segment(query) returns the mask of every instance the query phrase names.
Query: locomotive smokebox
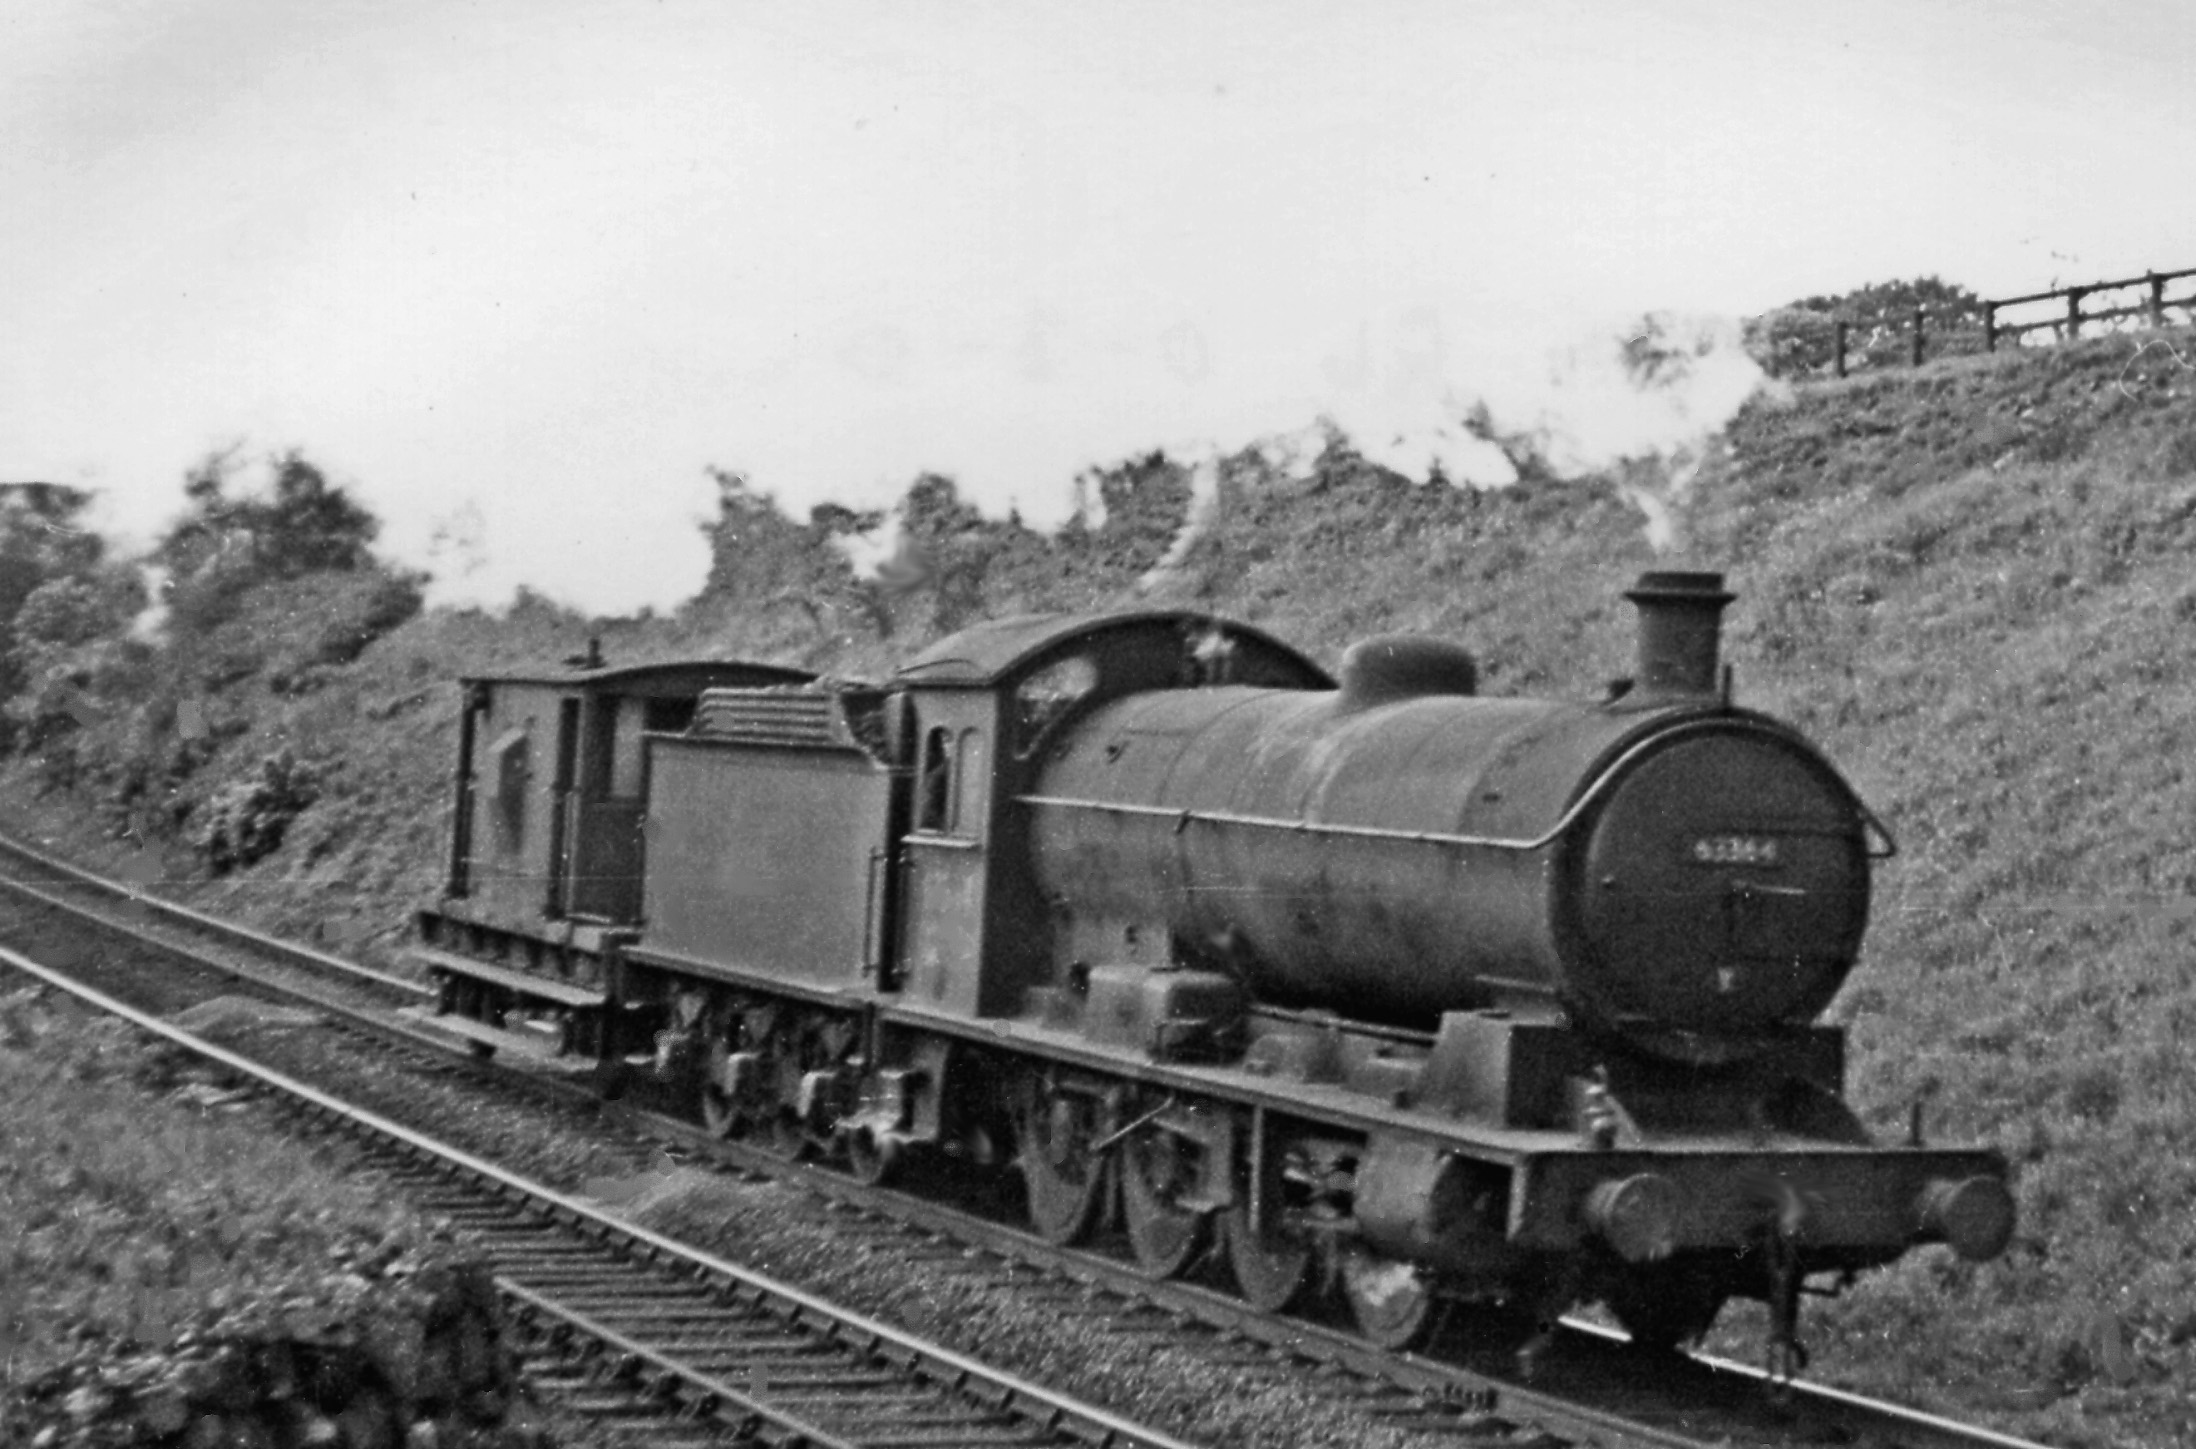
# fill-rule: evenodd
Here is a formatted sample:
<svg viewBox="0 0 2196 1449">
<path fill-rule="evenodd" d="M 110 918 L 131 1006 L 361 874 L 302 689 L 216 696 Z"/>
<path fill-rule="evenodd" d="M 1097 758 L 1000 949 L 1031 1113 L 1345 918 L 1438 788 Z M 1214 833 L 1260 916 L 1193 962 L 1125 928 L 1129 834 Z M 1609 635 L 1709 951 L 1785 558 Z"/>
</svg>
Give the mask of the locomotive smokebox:
<svg viewBox="0 0 2196 1449">
<path fill-rule="evenodd" d="M 1711 695 L 1718 691 L 1720 614 L 1735 596 L 1723 589 L 1724 575 L 1713 572 L 1652 571 L 1643 573 L 1625 596 L 1639 609 L 1636 693 L 1645 698 Z"/>
</svg>

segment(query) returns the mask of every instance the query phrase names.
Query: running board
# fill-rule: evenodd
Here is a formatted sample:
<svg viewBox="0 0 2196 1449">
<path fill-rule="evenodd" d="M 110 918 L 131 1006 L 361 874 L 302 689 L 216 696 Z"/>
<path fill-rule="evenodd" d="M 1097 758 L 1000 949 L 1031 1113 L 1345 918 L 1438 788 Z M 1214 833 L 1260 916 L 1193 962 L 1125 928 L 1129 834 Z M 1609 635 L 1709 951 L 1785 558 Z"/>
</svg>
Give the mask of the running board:
<svg viewBox="0 0 2196 1449">
<path fill-rule="evenodd" d="M 594 1058 L 575 1053 L 558 1052 L 551 1024 L 543 1023 L 538 1027 L 501 1028 L 458 1015 L 437 1012 L 431 1005 L 400 1008 L 395 1015 L 408 1024 L 427 1031 L 460 1039 L 476 1046 L 521 1057 L 533 1063 L 569 1071 L 594 1070 Z"/>
<path fill-rule="evenodd" d="M 566 1008 L 597 1009 L 607 1006 L 607 993 L 600 988 L 569 983 L 534 973 L 524 972 L 470 957 L 429 947 L 413 947 L 405 953 L 407 959 L 430 973 L 449 973 L 492 984 L 524 998 L 528 997 Z"/>
</svg>

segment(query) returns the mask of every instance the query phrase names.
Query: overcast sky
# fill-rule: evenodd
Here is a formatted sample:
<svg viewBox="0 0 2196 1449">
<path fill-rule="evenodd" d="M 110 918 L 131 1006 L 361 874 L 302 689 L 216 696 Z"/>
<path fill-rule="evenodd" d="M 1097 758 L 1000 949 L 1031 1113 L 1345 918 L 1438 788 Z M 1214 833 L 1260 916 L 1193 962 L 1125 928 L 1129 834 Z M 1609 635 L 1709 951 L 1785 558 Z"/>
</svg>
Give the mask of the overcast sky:
<svg viewBox="0 0 2196 1449">
<path fill-rule="evenodd" d="M 2043 0 L 1903 0 L 1899 3 L 1503 3 L 895 4 L 14 0 L 0 9 L 0 473 L 102 488 L 114 523 L 142 535 L 179 506 L 182 473 L 214 447 L 301 448 L 389 520 L 388 544 L 417 562 L 438 527 L 478 546 L 440 559 L 443 598 L 497 598 L 520 580 L 602 609 L 671 603 L 700 581 L 708 464 L 741 470 L 797 511 L 820 499 L 881 503 L 925 468 L 957 475 L 969 495 L 1055 523 L 1078 471 L 1156 446 L 1231 448 L 1329 416 L 1375 439 L 1434 437 L 1474 398 L 1509 416 L 1604 406 L 1564 371 L 1651 308 L 1735 319 L 1805 295 L 1931 272 L 1994 296 L 2196 263 L 2196 196 L 2183 171 L 2196 120 L 2196 5 Z"/>
</svg>

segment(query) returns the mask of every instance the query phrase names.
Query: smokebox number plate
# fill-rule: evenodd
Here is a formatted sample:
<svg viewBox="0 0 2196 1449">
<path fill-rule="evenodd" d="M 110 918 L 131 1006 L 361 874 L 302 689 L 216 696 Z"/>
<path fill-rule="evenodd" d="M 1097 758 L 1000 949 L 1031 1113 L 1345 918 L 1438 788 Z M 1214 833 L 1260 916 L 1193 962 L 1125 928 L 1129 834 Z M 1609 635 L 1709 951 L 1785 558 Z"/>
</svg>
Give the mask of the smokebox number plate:
<svg viewBox="0 0 2196 1449">
<path fill-rule="evenodd" d="M 1729 834 L 1698 837 L 1691 842 L 1688 858 L 1697 864 L 1772 867 L 1780 864 L 1778 839 L 1771 836 Z"/>
</svg>

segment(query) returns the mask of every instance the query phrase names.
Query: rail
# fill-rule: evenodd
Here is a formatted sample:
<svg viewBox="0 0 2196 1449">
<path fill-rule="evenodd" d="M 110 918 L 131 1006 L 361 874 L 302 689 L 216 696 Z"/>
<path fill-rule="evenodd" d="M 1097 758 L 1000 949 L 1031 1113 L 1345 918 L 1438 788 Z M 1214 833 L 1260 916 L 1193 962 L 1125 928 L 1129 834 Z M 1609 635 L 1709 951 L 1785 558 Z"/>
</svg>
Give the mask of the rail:
<svg viewBox="0 0 2196 1449">
<path fill-rule="evenodd" d="M 599 1243 L 616 1243 L 632 1260 L 661 1270 L 698 1294 L 712 1293 L 728 1302 L 765 1303 L 786 1322 L 805 1325 L 810 1333 L 844 1344 L 958 1396 L 1005 1412 L 1030 1431 L 1014 1443 L 1090 1445 L 1095 1449 L 1191 1449 L 1195 1446 L 817 1297 L 787 1283 L 666 1236 L 341 1099 L 127 1004 L 3 946 L 0 964 L 192 1054 L 378 1144 L 386 1144 L 481 1192 L 482 1201 L 506 1209 L 519 1204 L 541 1224 Z M 690 1417 L 721 1419 L 769 1442 L 859 1449 L 867 1438 L 823 1433 L 805 1418 L 748 1390 L 729 1388 L 680 1357 L 652 1349 L 645 1354 L 649 1370 L 686 1381 L 673 1391 L 690 1403 Z M 524 1272 L 498 1272 L 498 1291 L 535 1309 L 554 1309 L 571 1324 L 579 1320 L 528 1286 Z M 617 1356 L 630 1357 L 642 1346 L 631 1340 L 610 1344 Z M 762 1421 L 782 1432 L 767 1437 L 754 1431 Z"/>
<path fill-rule="evenodd" d="M 432 997 L 434 988 L 418 980 L 392 975 L 292 940 L 279 937 L 201 912 L 156 895 L 138 884 L 102 876 L 10 836 L 0 835 L 0 853 L 16 856 L 81 887 L 127 903 L 145 913 L 219 941 L 248 948 L 304 968 L 404 995 Z M 25 888 L 26 882 L 10 879 L 9 884 Z"/>
</svg>

